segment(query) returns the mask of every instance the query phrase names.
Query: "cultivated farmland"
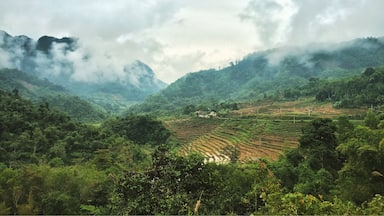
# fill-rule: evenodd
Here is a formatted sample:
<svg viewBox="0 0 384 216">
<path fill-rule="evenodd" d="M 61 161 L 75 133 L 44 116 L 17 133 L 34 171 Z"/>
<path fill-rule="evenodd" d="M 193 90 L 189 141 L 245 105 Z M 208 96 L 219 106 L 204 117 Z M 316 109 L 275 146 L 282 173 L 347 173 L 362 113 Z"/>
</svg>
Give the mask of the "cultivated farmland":
<svg viewBox="0 0 384 216">
<path fill-rule="evenodd" d="M 306 99 L 301 101 L 270 103 L 265 102 L 258 105 L 242 104 L 240 109 L 231 113 L 226 117 L 221 117 L 209 119 L 205 119 L 188 116 L 174 120 L 170 120 L 166 121 L 167 127 L 173 132 L 173 136 L 180 145 L 178 150 L 179 154 L 185 155 L 193 152 L 197 152 L 205 156 L 208 161 L 220 163 L 224 163 L 228 162 L 233 151 L 237 151 L 239 161 L 256 161 L 262 158 L 269 160 L 275 160 L 287 149 L 296 147 L 298 144 L 298 140 L 301 135 L 301 129 L 307 125 L 313 118 L 320 117 L 335 118 L 336 115 L 344 114 L 358 118 L 360 114 L 365 112 L 365 109 L 343 110 L 339 109 L 335 109 L 329 104 L 316 104 L 310 100 Z M 312 113 L 308 113 L 309 106 Z"/>
</svg>

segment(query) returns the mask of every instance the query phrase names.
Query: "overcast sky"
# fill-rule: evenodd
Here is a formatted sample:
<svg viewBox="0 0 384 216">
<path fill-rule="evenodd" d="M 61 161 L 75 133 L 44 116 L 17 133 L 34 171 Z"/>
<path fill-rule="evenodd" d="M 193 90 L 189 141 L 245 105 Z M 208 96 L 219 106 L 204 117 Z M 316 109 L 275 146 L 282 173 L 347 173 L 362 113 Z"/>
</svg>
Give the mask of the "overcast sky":
<svg viewBox="0 0 384 216">
<path fill-rule="evenodd" d="M 113 64 L 122 65 L 138 59 L 149 65 L 155 72 L 158 78 L 168 83 L 172 82 L 186 73 L 203 69 L 225 67 L 232 61 L 237 60 L 252 52 L 287 45 L 297 45 L 315 42 L 332 42 L 348 40 L 358 37 L 377 36 L 384 36 L 384 0 L 110 0 L 0 0 L 0 28 L 12 35 L 25 35 L 37 39 L 44 34 L 57 37 L 70 36 L 79 38 L 81 44 L 90 51 L 111 59 Z"/>
</svg>

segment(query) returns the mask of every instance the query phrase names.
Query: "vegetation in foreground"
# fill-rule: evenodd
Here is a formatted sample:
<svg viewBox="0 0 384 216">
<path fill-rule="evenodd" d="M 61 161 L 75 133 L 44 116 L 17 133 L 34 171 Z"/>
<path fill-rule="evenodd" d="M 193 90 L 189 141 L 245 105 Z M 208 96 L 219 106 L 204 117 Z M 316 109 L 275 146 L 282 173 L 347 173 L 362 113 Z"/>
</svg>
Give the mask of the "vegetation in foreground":
<svg viewBox="0 0 384 216">
<path fill-rule="evenodd" d="M 202 155 L 193 153 L 182 157 L 172 147 L 169 130 L 159 121 L 148 116 L 130 116 L 112 119 L 96 126 L 84 124 L 73 120 L 63 113 L 51 109 L 48 104 L 35 105 L 14 92 L 0 92 L 0 147 L 1 154 L 0 177 L 0 214 L 201 214 L 378 214 L 384 211 L 383 196 L 384 190 L 383 171 L 384 152 L 382 147 L 384 136 L 384 117 L 379 111 L 366 113 L 364 124 L 355 126 L 344 115 L 336 120 L 322 118 L 314 119 L 303 129 L 297 148 L 289 149 L 275 162 L 264 160 L 240 163 L 235 153 L 230 163 L 222 164 L 208 163 Z"/>
</svg>

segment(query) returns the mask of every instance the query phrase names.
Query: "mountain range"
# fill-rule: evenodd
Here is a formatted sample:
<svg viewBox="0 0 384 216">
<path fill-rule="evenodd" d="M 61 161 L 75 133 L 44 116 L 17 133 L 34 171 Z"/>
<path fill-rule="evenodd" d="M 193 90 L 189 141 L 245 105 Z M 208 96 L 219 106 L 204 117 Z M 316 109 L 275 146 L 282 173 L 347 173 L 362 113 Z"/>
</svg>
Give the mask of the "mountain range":
<svg viewBox="0 0 384 216">
<path fill-rule="evenodd" d="M 125 110 L 131 105 L 142 101 L 149 95 L 153 94 L 166 87 L 165 83 L 155 77 L 155 74 L 149 66 L 138 60 L 125 64 L 120 67 L 104 65 L 94 58 L 92 53 L 80 45 L 79 39 L 67 37 L 61 38 L 57 38 L 49 36 L 42 36 L 37 41 L 23 35 L 19 36 L 12 36 L 3 31 L 0 31 L 0 68 L 13 68 L 23 72 L 31 76 L 35 76 L 41 79 L 45 79 L 54 84 L 59 85 L 66 89 L 73 94 L 88 100 L 114 113 L 120 113 Z M 105 57 L 106 62 L 109 57 Z"/>
<path fill-rule="evenodd" d="M 268 97 L 278 97 L 286 89 L 299 87 L 307 84 L 314 79 L 321 79 L 330 81 L 350 77 L 361 74 L 366 68 L 384 65 L 384 37 L 379 38 L 367 37 L 339 43 L 311 44 L 299 47 L 284 47 L 253 53 L 236 62 L 231 62 L 229 66 L 219 70 L 211 69 L 187 74 L 156 94 L 149 97 L 142 103 L 130 108 L 130 112 L 137 113 L 146 112 L 150 113 L 163 112 L 168 113 L 185 110 L 187 107 L 214 108 L 221 104 L 245 101 L 254 101 Z"/>
<path fill-rule="evenodd" d="M 40 81 L 36 83 L 28 83 L 32 78 L 24 78 L 15 83 L 24 87 L 31 85 L 44 86 L 38 91 L 30 92 L 31 88 L 24 88 L 28 94 L 36 98 L 49 95 L 68 95 L 77 96 L 88 101 L 89 105 L 106 113 L 122 113 L 126 111 L 133 113 L 167 113 L 182 112 L 188 107 L 192 110 L 199 108 L 215 108 L 219 103 L 228 107 L 237 107 L 228 104 L 236 102 L 253 101 L 268 97 L 277 97 L 288 89 L 294 89 L 309 83 L 315 78 L 329 81 L 356 76 L 369 67 L 376 67 L 384 65 L 384 38 L 361 38 L 349 41 L 336 43 L 317 43 L 301 46 L 283 47 L 252 53 L 222 69 L 209 69 L 189 73 L 168 85 L 156 78 L 155 74 L 149 66 L 138 60 L 126 64 L 118 68 L 95 61 L 97 60 L 109 62 L 108 55 L 103 59 L 96 58 L 93 53 L 83 47 L 77 38 L 42 36 L 36 41 L 26 36 L 12 36 L 0 30 L 0 68 L 13 68 L 17 70 L 3 70 L 1 76 L 5 77 L 8 72 L 25 73 L 26 76 L 37 77 Z M 44 95 L 44 91 L 51 92 Z M 13 89 L 8 85 L 8 90 Z"/>
</svg>

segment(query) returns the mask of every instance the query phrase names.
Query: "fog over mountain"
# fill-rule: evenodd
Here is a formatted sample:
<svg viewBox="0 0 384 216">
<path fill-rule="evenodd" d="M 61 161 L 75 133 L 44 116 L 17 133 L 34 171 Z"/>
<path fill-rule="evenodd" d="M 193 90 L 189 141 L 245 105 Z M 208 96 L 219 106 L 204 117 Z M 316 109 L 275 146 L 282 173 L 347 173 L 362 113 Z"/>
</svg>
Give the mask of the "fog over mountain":
<svg viewBox="0 0 384 216">
<path fill-rule="evenodd" d="M 132 84 L 138 87 L 144 83 L 137 82 L 145 77 L 155 78 L 155 75 L 151 69 L 143 63 L 139 61 L 127 62 L 126 65 L 117 65 L 114 59 L 107 55 L 101 56 L 96 52 L 94 53 L 84 48 L 78 39 L 65 37 L 60 39 L 48 36 L 42 36 L 36 41 L 26 36 L 17 36 L 13 37 L 2 30 L 0 33 L 0 46 L 2 50 L 0 61 L 0 66 L 14 68 L 31 73 L 59 82 L 75 81 L 95 83 L 102 83 L 110 81 L 116 81 L 121 83 Z M 161 84 L 160 80 L 156 80 L 157 84 Z M 149 85 L 150 80 L 146 80 Z"/>
<path fill-rule="evenodd" d="M 96 101 L 105 100 L 113 100 L 111 94 L 116 97 L 115 100 L 126 105 L 144 100 L 145 97 L 158 91 L 167 85 L 163 82 L 156 78 L 155 74 L 151 68 L 141 61 L 137 60 L 123 64 L 115 63 L 116 60 L 106 54 L 102 56 L 98 54 L 103 52 L 92 52 L 83 47 L 80 39 L 65 37 L 61 39 L 49 36 L 42 36 L 36 41 L 26 36 L 12 36 L 3 31 L 0 31 L 0 68 L 14 68 L 27 73 L 63 86 L 76 94 Z"/>
<path fill-rule="evenodd" d="M 384 35 L 384 20 L 382 16 L 383 0 L 323 0 L 319 1 L 297 0 L 244 0 L 240 1 L 224 0 L 118 0 L 111 1 L 97 0 L 69 0 L 63 1 L 41 0 L 36 1 L 24 0 L 1 0 L 0 5 L 0 28 L 13 35 L 26 35 L 36 40 L 43 35 L 50 35 L 57 38 L 68 37 L 81 38 L 76 42 L 84 49 L 71 54 L 73 58 L 82 58 L 84 53 L 92 53 L 93 60 L 110 68 L 118 68 L 120 74 L 122 66 L 137 59 L 149 65 L 155 71 L 158 78 L 168 83 L 173 82 L 187 73 L 212 68 L 226 67 L 232 61 L 238 60 L 250 53 L 285 46 L 301 45 L 320 42 L 324 43 L 337 42 L 367 37 L 379 37 Z M 75 73 L 77 79 L 90 78 L 89 70 L 84 70 L 84 74 Z M 93 65 L 78 65 L 78 67 L 97 67 Z"/>
</svg>

